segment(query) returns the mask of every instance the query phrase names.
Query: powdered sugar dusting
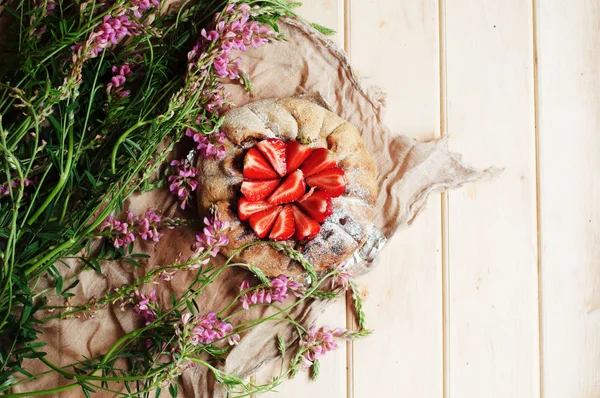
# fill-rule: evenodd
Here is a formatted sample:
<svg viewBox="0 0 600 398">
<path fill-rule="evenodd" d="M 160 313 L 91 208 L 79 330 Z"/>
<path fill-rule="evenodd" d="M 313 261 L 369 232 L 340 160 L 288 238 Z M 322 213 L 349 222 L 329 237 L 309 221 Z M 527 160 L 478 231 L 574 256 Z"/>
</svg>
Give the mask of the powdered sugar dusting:
<svg viewBox="0 0 600 398">
<path fill-rule="evenodd" d="M 341 197 L 332 199 L 332 203 L 334 212 L 327 220 L 335 224 L 336 224 L 355 240 L 359 243 L 362 243 L 366 237 L 368 224 L 372 214 L 372 210 L 367 204 L 360 200 L 347 197 Z"/>
<path fill-rule="evenodd" d="M 320 233 L 312 240 L 305 244 L 302 251 L 307 260 L 312 263 L 316 270 L 320 270 L 330 268 L 340 263 L 352 254 L 360 245 L 338 225 L 330 221 L 326 221 L 322 225 Z"/>
</svg>

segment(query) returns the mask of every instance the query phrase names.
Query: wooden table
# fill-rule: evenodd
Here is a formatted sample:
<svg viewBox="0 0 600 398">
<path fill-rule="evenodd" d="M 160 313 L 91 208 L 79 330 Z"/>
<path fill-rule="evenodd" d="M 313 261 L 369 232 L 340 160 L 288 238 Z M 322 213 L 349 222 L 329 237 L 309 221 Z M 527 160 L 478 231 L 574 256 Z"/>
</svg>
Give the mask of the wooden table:
<svg viewBox="0 0 600 398">
<path fill-rule="evenodd" d="M 461 398 L 521 397 L 600 398 L 600 1 L 594 0 L 307 0 L 299 12 L 310 20 L 338 30 L 334 40 L 346 50 L 367 84 L 382 86 L 388 93 L 387 122 L 392 132 L 428 140 L 450 133 L 450 146 L 477 167 L 500 166 L 506 169 L 498 180 L 478 183 L 432 198 L 415 225 L 392 238 L 383 254 L 383 265 L 358 281 L 365 297 L 368 327 L 375 329 L 374 336 L 354 342 L 323 359 L 320 380 L 312 383 L 304 373 L 267 397 L 304 398 L 444 397 Z M 319 322 L 335 326 L 351 325 L 351 315 L 343 302 L 331 307 Z"/>
</svg>

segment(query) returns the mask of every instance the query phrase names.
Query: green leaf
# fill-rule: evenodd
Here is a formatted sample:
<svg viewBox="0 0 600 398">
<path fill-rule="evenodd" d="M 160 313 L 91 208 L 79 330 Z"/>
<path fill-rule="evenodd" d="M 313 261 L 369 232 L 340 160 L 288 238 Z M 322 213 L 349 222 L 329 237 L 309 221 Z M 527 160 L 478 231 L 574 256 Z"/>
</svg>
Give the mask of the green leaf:
<svg viewBox="0 0 600 398">
<path fill-rule="evenodd" d="M 264 273 L 264 272 L 257 267 L 248 264 L 247 267 L 261 282 L 261 283 L 265 284 L 269 286 L 271 285 L 271 281 L 270 280 Z"/>
<path fill-rule="evenodd" d="M 284 357 L 286 352 L 286 348 L 285 341 L 282 335 L 278 333 L 277 338 L 277 343 L 278 349 L 282 357 Z"/>
<path fill-rule="evenodd" d="M 23 308 L 20 319 L 19 324 L 20 325 L 22 326 L 27 320 L 28 319 L 32 309 L 33 308 L 29 305 L 25 305 Z"/>
<path fill-rule="evenodd" d="M 67 291 L 72 289 L 78 285 L 80 281 L 79 280 L 75 280 L 74 282 L 61 292 L 61 295 L 65 296 Z"/>
<path fill-rule="evenodd" d="M 313 298 L 321 300 L 334 299 L 340 297 L 340 293 L 338 292 L 329 291 L 321 290 L 314 290 L 310 295 L 311 298 Z"/>
<path fill-rule="evenodd" d="M 88 179 L 94 188 L 98 187 L 96 181 L 91 173 L 87 170 L 86 171 L 85 169 L 84 174 Z"/>
<path fill-rule="evenodd" d="M 55 288 L 56 293 L 59 294 L 61 293 L 63 285 L 63 280 L 62 276 L 59 275 L 55 280 L 56 285 Z"/>
<path fill-rule="evenodd" d="M 311 26 L 316 30 L 324 35 L 331 36 L 329 35 L 333 35 L 337 32 L 334 30 L 315 23 L 311 23 Z"/>
<path fill-rule="evenodd" d="M 311 378 L 315 382 L 318 378 L 320 374 L 320 361 L 318 360 L 314 360 L 313 362 Z"/>
<path fill-rule="evenodd" d="M 354 281 L 350 281 L 349 284 L 352 293 L 352 297 L 356 316 L 357 316 L 358 326 L 359 324 L 359 330 L 366 330 L 366 323 L 365 314 L 363 309 L 362 300 L 358 286 Z"/>
<path fill-rule="evenodd" d="M 178 385 L 175 381 L 174 383 L 170 384 L 168 390 L 169 388 L 169 392 L 171 396 L 171 397 L 175 398 L 177 397 L 178 389 Z"/>
<path fill-rule="evenodd" d="M 28 352 L 22 355 L 23 358 L 34 359 L 41 358 L 47 355 L 46 354 L 45 352 Z"/>
</svg>

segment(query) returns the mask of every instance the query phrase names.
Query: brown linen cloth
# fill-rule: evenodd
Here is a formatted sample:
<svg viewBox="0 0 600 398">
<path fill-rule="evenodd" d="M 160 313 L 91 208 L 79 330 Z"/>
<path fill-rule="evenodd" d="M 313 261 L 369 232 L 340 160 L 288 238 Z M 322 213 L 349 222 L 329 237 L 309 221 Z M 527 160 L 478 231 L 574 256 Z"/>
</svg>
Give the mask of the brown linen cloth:
<svg viewBox="0 0 600 398">
<path fill-rule="evenodd" d="M 445 139 L 423 143 L 390 132 L 383 123 L 382 116 L 385 107 L 384 96 L 378 89 L 367 92 L 361 86 L 344 53 L 333 43 L 301 21 L 285 19 L 279 25 L 288 40 L 274 43 L 242 54 L 243 64 L 254 86 L 254 97 L 250 98 L 236 83 L 226 84 L 236 105 L 241 106 L 251 101 L 275 97 L 280 98 L 319 92 L 329 104 L 332 111 L 354 124 L 360 130 L 377 166 L 380 191 L 374 224 L 389 238 L 400 228 L 410 225 L 421 210 L 430 194 L 452 188 L 494 174 L 495 170 L 478 171 L 462 163 L 459 156 L 448 151 Z M 88 357 L 103 355 L 123 334 L 141 326 L 141 318 L 130 310 L 122 311 L 117 304 L 97 313 L 94 318 L 83 319 L 53 320 L 43 325 L 41 339 L 47 342 L 48 358 L 56 364 L 66 365 Z M 128 284 L 151 268 L 170 264 L 180 252 L 189 255 L 196 231 L 186 228 L 168 231 L 158 244 L 136 243 L 135 251 L 153 255 L 145 264 L 145 269 L 134 269 L 127 264 L 116 262 L 102 264 L 103 277 L 92 271 L 84 271 L 71 304 L 79 304 L 103 295 L 108 289 Z M 223 370 L 245 376 L 254 372 L 264 363 L 278 356 L 275 341 L 277 334 L 282 334 L 290 345 L 296 341 L 295 332 L 285 323 L 268 322 L 243 335 L 240 344 L 232 349 L 225 362 L 217 365 Z M 202 313 L 223 308 L 237 293 L 242 280 L 249 277 L 248 273 L 239 269 L 230 269 L 205 290 L 198 301 Z M 180 380 L 179 396 L 209 398 L 226 396 L 225 390 L 215 382 L 211 372 L 199 365 L 185 371 Z M 155 208 L 167 215 L 191 218 L 196 214 L 179 212 L 174 196 L 163 190 L 129 198 L 125 207 L 140 215 L 148 208 Z M 170 294 L 180 295 L 193 279 L 191 273 L 180 272 L 172 281 L 145 287 L 143 292 L 158 289 L 160 302 L 168 308 Z M 307 301 L 293 310 L 292 314 L 299 323 L 310 325 L 330 302 L 324 301 Z M 15 388 L 15 392 L 46 389 L 68 384 L 72 382 L 54 373 Z M 247 311 L 233 321 L 234 325 L 264 316 L 272 310 L 260 307 Z M 25 368 L 34 373 L 48 370 L 40 361 L 30 360 Z M 83 396 L 78 388 L 59 395 L 65 397 Z M 363 264 L 355 272 L 362 273 L 370 269 L 373 264 Z M 79 265 L 73 264 L 72 270 L 65 269 L 65 276 L 77 270 Z M 123 386 L 112 382 L 112 389 L 122 390 Z M 113 396 L 109 392 L 97 396 Z M 224 260 L 218 257 L 216 263 Z"/>
</svg>

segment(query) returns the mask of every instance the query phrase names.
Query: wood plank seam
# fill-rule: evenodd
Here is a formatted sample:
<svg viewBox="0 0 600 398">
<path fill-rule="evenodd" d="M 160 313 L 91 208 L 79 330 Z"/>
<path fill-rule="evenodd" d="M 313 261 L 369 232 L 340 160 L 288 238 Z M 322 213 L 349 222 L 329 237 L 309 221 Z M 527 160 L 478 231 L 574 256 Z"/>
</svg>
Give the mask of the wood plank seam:
<svg viewBox="0 0 600 398">
<path fill-rule="evenodd" d="M 539 92 L 538 81 L 538 43 L 537 38 L 538 34 L 537 25 L 537 0 L 532 0 L 532 28 L 533 72 L 533 96 L 535 149 L 536 187 L 536 205 L 537 249 L 537 267 L 538 331 L 539 379 L 538 381 L 540 398 L 544 398 L 543 367 L 543 341 L 542 298 L 542 244 L 541 235 L 542 231 L 540 205 L 541 196 L 540 185 L 539 129 L 539 122 L 538 99 Z"/>
<path fill-rule="evenodd" d="M 343 23 L 343 27 L 342 38 L 343 36 L 344 49 L 349 59 L 351 59 L 351 29 L 351 0 L 341 0 L 342 7 Z M 346 398 L 354 398 L 354 358 L 353 341 L 348 341 L 346 344 Z M 355 329 L 356 321 L 353 309 L 353 302 L 351 292 L 347 291 L 345 298 L 346 302 L 346 328 L 349 330 Z"/>
<path fill-rule="evenodd" d="M 449 393 L 450 374 L 449 363 L 450 354 L 449 351 L 449 317 L 450 313 L 449 286 L 449 258 L 448 254 L 449 242 L 449 197 L 447 191 L 441 194 L 441 239 L 442 261 L 441 271 L 442 311 L 442 397 L 447 398 Z M 438 21 L 439 29 L 438 34 L 439 46 L 439 77 L 440 87 L 439 91 L 440 97 L 440 136 L 444 137 L 447 133 L 447 108 L 446 85 L 447 80 L 446 57 L 445 5 L 445 0 L 438 0 Z"/>
</svg>

